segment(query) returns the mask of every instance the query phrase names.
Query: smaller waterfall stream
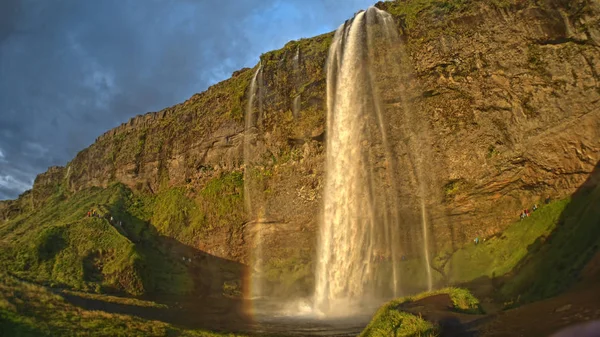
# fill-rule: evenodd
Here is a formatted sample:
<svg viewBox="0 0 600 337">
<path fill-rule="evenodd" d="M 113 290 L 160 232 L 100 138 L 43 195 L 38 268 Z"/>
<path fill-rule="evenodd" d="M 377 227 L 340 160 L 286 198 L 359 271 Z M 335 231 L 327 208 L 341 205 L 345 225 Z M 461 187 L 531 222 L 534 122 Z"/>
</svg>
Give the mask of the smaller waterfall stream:
<svg viewBox="0 0 600 337">
<path fill-rule="evenodd" d="M 244 200 L 247 213 L 252 217 L 253 215 L 253 210 L 250 190 L 249 177 L 248 175 L 252 157 L 251 144 L 256 134 L 256 120 L 254 112 L 254 103 L 257 92 L 257 79 L 259 74 L 262 70 L 262 64 L 259 65 L 252 78 L 249 89 L 248 96 L 249 96 L 246 108 L 245 115 L 244 144 L 243 148 L 244 154 L 243 153 L 244 163 Z"/>
<path fill-rule="evenodd" d="M 254 197 L 255 191 L 254 181 L 252 176 L 253 168 L 254 149 L 253 144 L 256 144 L 258 131 L 257 124 L 262 113 L 261 94 L 261 80 L 262 64 L 259 65 L 252 78 L 248 93 L 248 100 L 245 115 L 244 146 L 243 144 L 244 156 L 244 200 L 247 214 L 251 224 L 255 225 L 253 255 L 251 269 L 252 267 L 250 294 L 251 297 L 261 296 L 262 292 L 262 286 L 261 282 L 263 263 L 263 243 L 262 232 L 260 229 L 261 224 L 259 218 L 262 217 L 261 204 L 256 205 Z M 258 94 L 259 98 L 259 106 L 258 117 L 254 110 L 255 101 Z"/>
<path fill-rule="evenodd" d="M 425 264 L 425 268 L 427 273 L 428 291 L 432 291 L 432 277 L 430 260 L 429 251 L 428 228 L 425 200 L 422 196 L 421 199 L 421 207 L 422 221 L 423 241 L 424 241 L 423 245 Z"/>
</svg>

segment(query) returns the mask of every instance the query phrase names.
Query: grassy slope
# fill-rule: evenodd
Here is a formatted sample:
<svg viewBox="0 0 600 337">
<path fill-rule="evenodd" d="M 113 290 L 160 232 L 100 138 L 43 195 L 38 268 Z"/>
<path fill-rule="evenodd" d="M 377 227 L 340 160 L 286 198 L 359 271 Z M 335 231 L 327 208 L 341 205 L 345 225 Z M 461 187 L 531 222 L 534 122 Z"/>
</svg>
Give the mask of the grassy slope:
<svg viewBox="0 0 600 337">
<path fill-rule="evenodd" d="M 150 291 L 160 290 L 175 293 L 185 293 L 191 289 L 192 283 L 184 267 L 178 263 L 171 260 L 152 246 L 156 236 L 150 226 L 130 213 L 126 206 L 131 198 L 131 192 L 119 183 L 105 189 L 91 188 L 66 197 L 62 194 L 53 195 L 43 207 L 33 212 L 22 215 L 0 225 L 0 263 L 8 270 L 21 277 L 55 286 L 62 286 L 87 291 L 114 291 L 137 295 Z M 122 227 L 111 225 L 106 219 L 85 217 L 87 211 L 93 208 L 104 214 L 110 214 L 124 223 Z M 143 240 L 144 244 L 137 244 L 133 242 Z"/>
<path fill-rule="evenodd" d="M 516 303 L 530 301 L 555 295 L 580 279 L 581 271 L 592 257 L 597 253 L 600 246 L 600 186 L 584 190 L 580 190 L 566 206 L 558 222 L 555 230 L 547 237 L 541 237 L 527 247 L 529 253 L 519 264 L 516 269 L 515 275 L 506 282 L 501 290 L 504 297 L 512 298 Z"/>
<path fill-rule="evenodd" d="M 412 296 L 405 297 L 393 300 L 385 304 L 378 310 L 369 324 L 360 335 L 360 337 L 393 336 L 437 336 L 439 331 L 437 327 L 419 317 L 399 310 L 398 307 L 402 304 L 407 302 L 416 301 L 423 298 L 439 294 L 448 294 L 453 302 L 455 310 L 468 313 L 480 313 L 479 302 L 470 292 L 465 289 L 457 288 L 445 288 L 435 291 L 422 293 Z"/>
<path fill-rule="evenodd" d="M 95 311 L 85 310 L 67 303 L 62 297 L 49 291 L 44 287 L 21 281 L 7 274 L 0 274 L 0 336 L 24 336 L 144 336 L 235 336 L 196 330 L 185 330 L 162 322 L 143 320 L 136 317 L 118 314 L 111 314 L 101 311 Z M 152 302 L 135 301 L 128 303 L 140 306 L 154 306 Z"/>
<path fill-rule="evenodd" d="M 449 282 L 453 284 L 470 282 L 482 277 L 499 278 L 503 281 L 499 292 L 500 298 L 513 304 L 537 300 L 555 295 L 577 281 L 584 266 L 598 250 L 600 241 L 600 186 L 578 191 L 573 197 L 553 202 L 543 206 L 530 217 L 514 223 L 498 236 L 489 239 L 477 245 L 468 245 L 448 256 L 436 258 L 436 263 L 445 263 L 444 270 Z"/>
<path fill-rule="evenodd" d="M 166 188 L 154 195 L 129 193 L 125 201 L 124 208 L 128 211 L 122 216 L 132 218 L 131 220 L 151 223 L 159 234 L 175 238 L 182 243 L 194 246 L 200 238 L 206 238 L 212 230 L 222 227 L 242 224 L 244 216 L 243 193 L 243 174 L 239 172 L 228 172 L 215 177 L 208 181 L 195 197 L 191 197 L 185 187 L 176 187 Z M 138 237 L 140 233 L 133 233 Z M 139 229 L 144 226 L 135 226 Z"/>
<path fill-rule="evenodd" d="M 451 283 L 467 282 L 483 276 L 493 277 L 503 275 L 512 270 L 528 253 L 527 247 L 540 237 L 548 235 L 554 229 L 561 214 L 569 200 L 561 200 L 541 207 L 530 216 L 522 221 L 515 222 L 499 235 L 477 245 L 469 245 L 455 252 L 445 266 L 445 272 Z"/>
</svg>

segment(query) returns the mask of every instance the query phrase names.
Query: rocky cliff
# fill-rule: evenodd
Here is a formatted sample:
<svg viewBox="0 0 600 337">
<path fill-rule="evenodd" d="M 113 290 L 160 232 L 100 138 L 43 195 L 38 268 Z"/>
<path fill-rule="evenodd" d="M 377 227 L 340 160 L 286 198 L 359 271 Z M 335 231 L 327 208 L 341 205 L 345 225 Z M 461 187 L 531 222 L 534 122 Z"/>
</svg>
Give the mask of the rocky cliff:
<svg viewBox="0 0 600 337">
<path fill-rule="evenodd" d="M 429 201 L 435 250 L 440 251 L 498 231 L 518 217 L 520 211 L 545 198 L 561 198 L 570 194 L 587 178 L 600 157 L 600 2 L 593 0 L 561 1 L 497 0 L 485 3 L 469 0 L 440 2 L 425 0 L 378 2 L 377 6 L 393 14 L 403 40 L 398 49 L 404 65 L 402 77 L 382 76 L 382 103 L 389 122 L 393 152 L 400 162 L 408 155 L 405 148 L 407 119 L 418 120 L 426 137 L 419 139 L 426 151 L 424 168 L 428 171 Z M 261 55 L 260 66 L 235 72 L 232 77 L 177 105 L 158 112 L 138 116 L 99 137 L 94 144 L 80 152 L 65 168 L 52 168 L 37 178 L 32 191 L 16 201 L 0 203 L 0 213 L 6 218 L 28 207 L 38 207 L 50 193 L 69 193 L 93 186 L 105 187 L 117 180 L 144 195 L 153 195 L 164 204 L 183 205 L 185 224 L 194 230 L 177 231 L 156 211 L 147 219 L 166 234 L 215 255 L 251 264 L 253 247 L 262 241 L 264 256 L 259 257 L 274 271 L 267 276 L 274 282 L 287 274 L 309 279 L 321 198 L 325 160 L 326 62 L 332 33 L 288 43 L 282 49 Z M 251 110 L 257 114 L 257 127 L 253 132 L 251 161 L 244 152 L 245 112 L 250 102 L 249 87 L 255 74 L 258 88 Z M 260 208 L 249 213 L 243 206 L 243 172 L 247 181 L 251 179 L 254 187 L 244 195 Z M 398 176 L 408 176 L 399 165 Z M 410 186 L 410 176 L 400 186 Z"/>
</svg>

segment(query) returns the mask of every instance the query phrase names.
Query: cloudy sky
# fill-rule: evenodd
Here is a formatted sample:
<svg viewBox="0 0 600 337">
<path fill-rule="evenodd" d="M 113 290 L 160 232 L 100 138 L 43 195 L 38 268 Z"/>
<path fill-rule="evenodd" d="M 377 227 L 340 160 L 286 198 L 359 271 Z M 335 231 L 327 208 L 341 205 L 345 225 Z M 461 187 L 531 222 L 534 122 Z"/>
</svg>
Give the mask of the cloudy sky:
<svg viewBox="0 0 600 337">
<path fill-rule="evenodd" d="M 211 85 L 229 77 L 234 70 L 255 65 L 261 53 L 282 47 L 287 41 L 316 35 L 333 30 L 356 12 L 373 4 L 374 0 L 0 0 L 0 200 L 14 198 L 31 186 L 36 175 L 55 165 L 65 165 L 77 152 L 90 145 L 99 135 L 138 114 L 153 111 L 181 102 Z"/>
</svg>

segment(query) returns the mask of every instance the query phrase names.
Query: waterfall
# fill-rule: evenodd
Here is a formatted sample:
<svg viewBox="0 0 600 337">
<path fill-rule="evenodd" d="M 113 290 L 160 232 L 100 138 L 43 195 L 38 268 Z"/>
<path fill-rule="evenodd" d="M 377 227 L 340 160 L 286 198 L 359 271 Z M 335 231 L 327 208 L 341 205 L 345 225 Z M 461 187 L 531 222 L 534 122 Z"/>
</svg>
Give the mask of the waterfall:
<svg viewBox="0 0 600 337">
<path fill-rule="evenodd" d="M 292 112 L 294 119 L 298 119 L 300 116 L 300 108 L 301 98 L 300 94 L 294 98 L 293 101 L 292 108 Z"/>
<path fill-rule="evenodd" d="M 262 216 L 262 206 L 260 198 L 256 196 L 256 192 L 255 180 L 253 177 L 253 161 L 256 154 L 255 147 L 257 141 L 258 127 L 262 113 L 261 81 L 262 65 L 260 63 L 252 78 L 248 93 L 248 101 L 245 114 L 245 124 L 243 149 L 244 165 L 244 199 L 246 210 L 250 223 L 257 224 L 258 228 L 255 234 L 252 266 L 250 296 L 255 297 L 262 295 L 262 286 L 261 282 L 263 262 L 263 253 L 262 249 L 263 241 L 259 218 Z M 255 101 L 258 94 L 258 115 L 254 111 Z"/>
<path fill-rule="evenodd" d="M 299 86 L 300 80 L 300 75 L 299 73 L 300 69 L 299 65 L 300 59 L 300 50 L 299 45 L 296 49 L 296 52 L 293 58 L 293 64 L 294 84 L 297 91 Z M 301 97 L 299 92 L 293 99 L 292 107 L 292 111 L 293 117 L 297 120 L 300 116 L 300 111 Z"/>
<path fill-rule="evenodd" d="M 248 93 L 248 100 L 245 113 L 245 118 L 244 141 L 243 147 L 244 169 L 244 200 L 247 213 L 251 219 L 254 215 L 254 212 L 252 203 L 250 182 L 251 178 L 249 174 L 252 158 L 252 144 L 255 140 L 257 128 L 257 119 L 254 113 L 254 103 L 257 93 L 260 93 L 260 83 L 257 87 L 258 78 L 262 70 L 262 64 L 259 65 L 252 78 Z"/>
<path fill-rule="evenodd" d="M 400 43 L 397 30 L 390 14 L 371 6 L 367 11 L 362 11 L 339 27 L 335 33 L 329 52 L 327 64 L 327 122 L 326 167 L 323 214 L 321 220 L 315 280 L 314 306 L 317 311 L 325 315 L 348 315 L 359 312 L 361 308 L 380 304 L 382 299 L 402 294 L 401 276 L 398 266 L 407 249 L 402 243 L 411 240 L 409 233 L 421 232 L 425 254 L 425 267 L 428 279 L 428 289 L 432 285 L 427 240 L 427 223 L 424 196 L 415 185 L 410 191 L 421 195 L 421 212 L 415 210 L 414 224 L 401 224 L 401 205 L 398 188 L 397 159 L 389 140 L 388 124 L 380 100 L 379 75 L 390 77 L 385 71 L 394 55 L 390 50 Z M 416 170 L 417 184 L 424 184 L 421 178 L 420 166 L 413 162 L 413 166 Z M 416 143 L 411 141 L 411 152 Z M 403 67 L 399 66 L 396 70 L 402 72 Z"/>
<path fill-rule="evenodd" d="M 424 242 L 423 246 L 425 263 L 427 275 L 427 281 L 428 291 L 432 291 L 432 276 L 430 264 L 429 247 L 428 233 L 427 224 L 427 219 L 425 201 L 425 199 L 422 195 L 421 200 L 422 222 L 423 242 Z"/>
</svg>

